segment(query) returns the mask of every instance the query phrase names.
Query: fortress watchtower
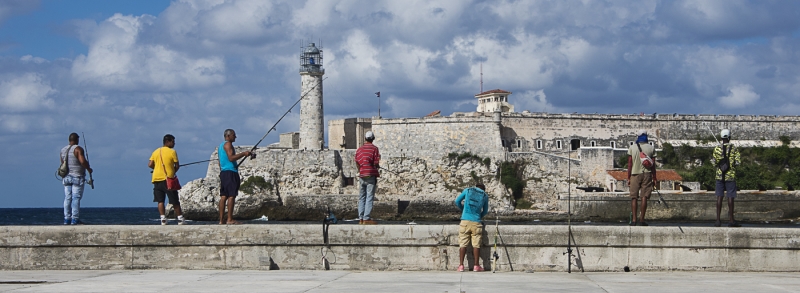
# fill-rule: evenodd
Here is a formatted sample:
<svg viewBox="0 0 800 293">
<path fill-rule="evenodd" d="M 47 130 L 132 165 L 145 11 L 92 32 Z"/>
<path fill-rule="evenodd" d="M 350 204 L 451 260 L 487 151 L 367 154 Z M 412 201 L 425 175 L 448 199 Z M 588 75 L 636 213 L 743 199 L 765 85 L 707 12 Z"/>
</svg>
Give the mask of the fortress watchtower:
<svg viewBox="0 0 800 293">
<path fill-rule="evenodd" d="M 318 150 L 322 149 L 324 144 L 323 135 L 324 127 L 323 122 L 324 118 L 323 103 L 323 87 L 322 83 L 324 72 L 322 65 L 322 50 L 314 45 L 315 43 L 309 43 L 307 47 L 303 48 L 300 58 L 301 64 L 300 70 L 301 80 L 301 95 L 306 95 L 301 102 L 300 112 L 299 149 Z"/>
<path fill-rule="evenodd" d="M 499 89 L 495 89 L 476 94 L 475 98 L 479 100 L 477 110 L 477 112 L 493 112 L 497 111 L 502 112 L 514 112 L 514 106 L 508 102 L 508 97 L 512 94 L 511 92 Z"/>
</svg>

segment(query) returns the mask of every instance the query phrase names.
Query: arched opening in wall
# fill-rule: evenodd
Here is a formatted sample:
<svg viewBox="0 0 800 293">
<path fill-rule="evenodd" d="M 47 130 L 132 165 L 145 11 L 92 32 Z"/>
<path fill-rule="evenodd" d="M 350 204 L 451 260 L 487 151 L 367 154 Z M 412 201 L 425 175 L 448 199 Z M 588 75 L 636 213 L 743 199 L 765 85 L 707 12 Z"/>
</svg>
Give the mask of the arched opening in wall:
<svg viewBox="0 0 800 293">
<path fill-rule="evenodd" d="M 541 140 L 537 140 L 536 143 L 537 150 L 538 149 L 542 149 L 542 142 Z"/>
<path fill-rule="evenodd" d="M 631 146 L 635 143 L 633 141 L 629 141 L 629 146 Z"/>
<path fill-rule="evenodd" d="M 591 147 L 596 147 L 596 142 L 595 141 L 591 141 L 590 144 Z"/>
<path fill-rule="evenodd" d="M 581 141 L 578 139 L 573 139 L 570 141 L 571 149 L 572 150 L 578 150 L 580 147 Z"/>
<path fill-rule="evenodd" d="M 521 140 L 517 140 L 517 148 L 521 148 Z"/>
<path fill-rule="evenodd" d="M 616 148 L 616 142 L 612 141 L 611 140 L 610 145 L 612 149 L 615 148 Z"/>
<path fill-rule="evenodd" d="M 558 149 L 562 149 L 562 141 L 558 140 L 556 142 L 556 148 Z"/>
</svg>

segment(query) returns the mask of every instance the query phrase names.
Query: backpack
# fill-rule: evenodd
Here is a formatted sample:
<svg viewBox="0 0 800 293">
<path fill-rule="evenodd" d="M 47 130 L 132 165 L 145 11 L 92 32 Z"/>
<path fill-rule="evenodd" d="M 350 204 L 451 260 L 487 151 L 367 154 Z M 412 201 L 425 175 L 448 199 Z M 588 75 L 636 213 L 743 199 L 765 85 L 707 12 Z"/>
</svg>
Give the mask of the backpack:
<svg viewBox="0 0 800 293">
<path fill-rule="evenodd" d="M 653 159 L 643 152 L 638 142 L 636 144 L 639 150 L 639 157 L 642 164 L 645 168 L 649 169 L 653 167 L 654 163 Z"/>
<path fill-rule="evenodd" d="M 69 171 L 68 162 L 69 154 L 72 149 L 72 147 L 70 147 L 66 153 L 66 156 L 57 170 L 57 175 L 62 178 L 63 178 L 68 175 Z"/>
<path fill-rule="evenodd" d="M 727 153 L 726 150 L 726 145 L 722 145 L 722 150 L 723 158 L 718 162 L 717 166 L 721 172 L 723 174 L 727 173 L 730 169 L 730 162 L 729 155 L 730 157 L 731 148 L 727 148 Z"/>
</svg>

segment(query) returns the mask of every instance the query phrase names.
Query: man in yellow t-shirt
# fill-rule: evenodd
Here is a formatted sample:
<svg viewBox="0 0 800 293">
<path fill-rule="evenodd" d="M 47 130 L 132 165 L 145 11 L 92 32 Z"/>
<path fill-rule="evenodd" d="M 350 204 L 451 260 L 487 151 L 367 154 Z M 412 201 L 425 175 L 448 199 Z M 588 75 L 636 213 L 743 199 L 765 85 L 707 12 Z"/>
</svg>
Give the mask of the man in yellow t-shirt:
<svg viewBox="0 0 800 293">
<path fill-rule="evenodd" d="M 178 155 L 174 149 L 175 143 L 175 137 L 170 134 L 166 134 L 163 139 L 163 146 L 155 150 L 150 157 L 148 165 L 153 170 L 152 177 L 152 182 L 154 186 L 154 202 L 158 202 L 158 210 L 160 214 L 161 225 L 167 225 L 165 213 L 165 198 L 168 197 L 170 202 L 173 206 L 178 219 L 178 224 L 182 226 L 185 222 L 180 205 L 179 198 L 177 190 L 168 190 L 166 182 L 167 178 L 171 178 L 175 177 L 179 167 Z"/>
</svg>

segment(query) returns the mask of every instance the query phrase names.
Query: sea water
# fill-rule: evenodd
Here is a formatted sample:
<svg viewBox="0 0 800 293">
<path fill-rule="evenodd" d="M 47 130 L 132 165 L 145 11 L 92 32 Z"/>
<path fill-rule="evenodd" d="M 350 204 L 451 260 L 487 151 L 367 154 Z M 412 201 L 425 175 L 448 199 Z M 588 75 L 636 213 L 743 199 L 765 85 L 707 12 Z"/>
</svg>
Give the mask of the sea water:
<svg viewBox="0 0 800 293">
<path fill-rule="evenodd" d="M 160 225 L 160 217 L 156 206 L 144 208 L 123 208 L 119 207 L 107 208 L 103 208 L 89 207 L 80 209 L 80 220 L 88 225 Z M 63 225 L 63 208 L 0 208 L 0 225 Z M 168 224 L 176 224 L 175 219 L 171 219 Z M 201 224 L 204 222 L 200 221 L 191 224 Z"/>
</svg>

